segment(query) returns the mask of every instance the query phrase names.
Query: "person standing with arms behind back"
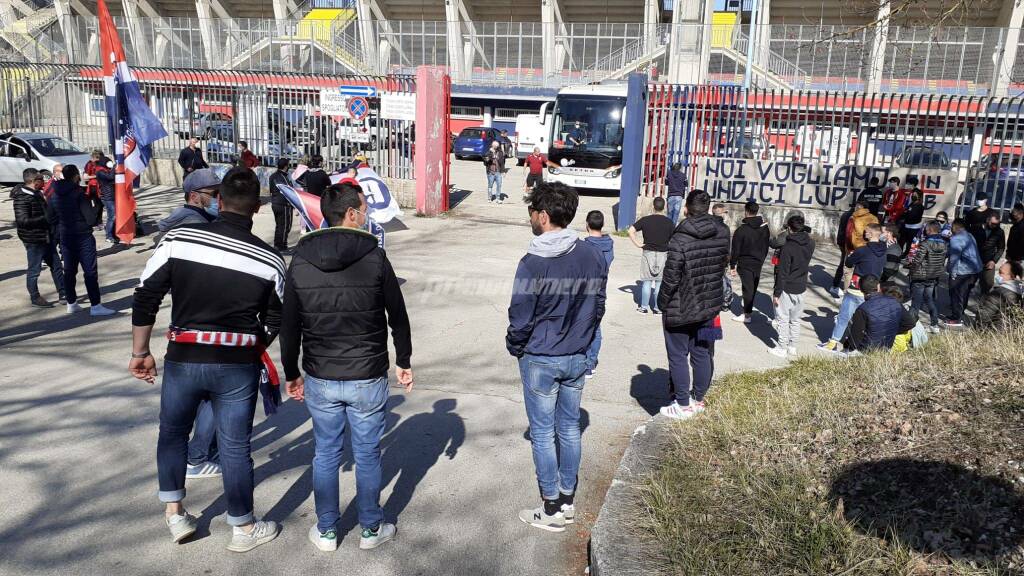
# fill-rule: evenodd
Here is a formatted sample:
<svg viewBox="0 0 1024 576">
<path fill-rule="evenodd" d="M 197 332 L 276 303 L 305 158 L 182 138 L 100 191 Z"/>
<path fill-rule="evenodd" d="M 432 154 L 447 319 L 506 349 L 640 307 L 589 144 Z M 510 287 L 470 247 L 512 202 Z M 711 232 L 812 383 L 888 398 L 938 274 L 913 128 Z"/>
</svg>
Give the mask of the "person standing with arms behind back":
<svg viewBox="0 0 1024 576">
<path fill-rule="evenodd" d="M 586 354 L 605 311 L 607 268 L 604 257 L 596 246 L 578 238 L 575 231 L 567 229 L 578 208 L 578 196 L 575 190 L 561 183 L 542 183 L 526 198 L 534 237 L 527 254 L 519 261 L 510 306 L 506 343 L 509 353 L 518 359 L 534 461 L 542 505 L 535 509 L 522 510 L 518 517 L 523 522 L 547 531 L 563 532 L 566 524 L 574 522 L 574 498 L 581 455 L 580 434 L 580 405 L 587 366 Z"/>
<path fill-rule="evenodd" d="M 156 362 L 150 351 L 150 339 L 161 302 L 169 290 L 172 294 L 171 317 L 161 390 L 160 427 L 157 448 L 158 497 L 165 505 L 165 522 L 175 544 L 195 534 L 198 520 L 184 509 L 188 438 L 201 401 L 210 399 L 217 430 L 227 512 L 226 520 L 233 533 L 227 550 L 243 553 L 274 539 L 278 533 L 277 523 L 255 519 L 253 500 L 254 479 L 250 440 L 261 375 L 261 353 L 278 334 L 284 285 L 284 264 L 279 254 L 251 233 L 253 217 L 260 207 L 260 186 L 255 174 L 245 167 L 235 167 L 226 174 L 219 188 L 220 208 L 218 221 L 207 224 L 178 226 L 167 233 L 147 263 L 133 297 L 133 345 L 129 369 L 134 377 L 154 384 L 157 375 Z"/>
<path fill-rule="evenodd" d="M 341 462 L 345 429 L 349 427 L 356 473 L 356 507 L 361 528 L 360 549 L 372 549 L 389 541 L 396 535 L 395 525 L 386 522 L 379 502 L 381 487 L 381 442 L 387 414 L 389 356 L 386 331 L 390 324 L 396 352 L 396 377 L 409 393 L 414 385 L 411 363 L 412 345 L 409 320 L 399 282 L 384 250 L 378 246 L 377 237 L 365 232 L 367 203 L 359 188 L 349 184 L 336 184 L 327 189 L 321 199 L 321 210 L 331 227 L 309 233 L 299 241 L 287 273 L 280 345 L 288 393 L 294 400 L 305 401 L 312 419 L 315 444 L 313 482 L 317 522 L 309 531 L 309 540 L 321 551 L 335 551 L 340 513 L 338 472 Z M 298 368 L 300 347 L 305 380 Z"/>
<path fill-rule="evenodd" d="M 665 199 L 657 196 L 652 203 L 654 213 L 637 220 L 627 231 L 630 239 L 635 246 L 642 249 L 641 268 L 641 291 L 638 312 L 660 314 L 657 297 L 661 284 L 669 242 L 675 225 L 664 215 Z M 641 244 L 636 235 L 640 231 L 645 239 Z"/>
<path fill-rule="evenodd" d="M 745 217 L 733 235 L 730 256 L 731 276 L 740 276 L 742 289 L 742 313 L 736 315 L 731 319 L 749 324 L 752 320 L 753 306 L 764 262 L 769 251 L 770 233 L 768 225 L 762 217 L 758 216 L 759 206 L 756 202 L 751 201 L 746 204 L 744 209 Z"/>
<path fill-rule="evenodd" d="M 686 193 L 689 186 L 686 173 L 682 168 L 682 164 L 676 161 L 666 175 L 665 181 L 667 189 L 667 215 L 674 225 L 678 223 Z"/>
<path fill-rule="evenodd" d="M 716 326 L 718 315 L 723 305 L 722 279 L 728 263 L 730 236 L 728 227 L 708 212 L 712 201 L 705 191 L 695 190 L 686 199 L 684 219 L 674 231 L 669 242 L 663 285 L 657 302 L 664 312 L 663 327 L 671 380 L 675 389 L 675 397 L 670 405 L 661 408 L 660 413 L 670 418 L 681 420 L 690 418 L 704 410 L 704 397 L 709 389 L 713 375 L 714 340 L 720 339 L 721 326 Z M 691 365 L 693 369 L 692 381 L 689 373 Z"/>
</svg>

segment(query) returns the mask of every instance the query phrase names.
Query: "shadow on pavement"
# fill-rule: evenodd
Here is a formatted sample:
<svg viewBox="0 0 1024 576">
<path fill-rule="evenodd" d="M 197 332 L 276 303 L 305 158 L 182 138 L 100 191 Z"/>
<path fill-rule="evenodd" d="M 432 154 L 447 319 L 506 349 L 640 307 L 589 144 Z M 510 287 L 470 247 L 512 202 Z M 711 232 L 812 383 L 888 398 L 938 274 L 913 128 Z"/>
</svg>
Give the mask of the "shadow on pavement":
<svg viewBox="0 0 1024 576">
<path fill-rule="evenodd" d="M 668 370 L 660 368 L 654 369 L 647 365 L 643 364 L 637 366 L 638 373 L 631 378 L 630 394 L 649 415 L 657 415 L 660 408 L 671 403 L 672 395 L 670 388 Z"/>
<path fill-rule="evenodd" d="M 68 330 L 72 330 L 85 325 L 117 318 L 120 314 L 103 317 L 93 317 L 89 315 L 88 306 L 88 300 L 84 293 L 84 288 L 79 277 L 79 300 L 83 305 L 83 310 L 73 315 L 63 315 L 43 320 L 30 320 L 25 323 L 0 329 L 0 347 L 42 336 L 48 336 Z M 133 296 L 127 295 L 115 300 L 103 301 L 104 306 L 120 312 L 130 309 Z M 135 285 L 139 282 L 135 279 L 126 279 L 111 285 L 101 287 L 101 294 L 115 293 Z M 54 308 L 63 309 L 59 304 Z"/>
</svg>

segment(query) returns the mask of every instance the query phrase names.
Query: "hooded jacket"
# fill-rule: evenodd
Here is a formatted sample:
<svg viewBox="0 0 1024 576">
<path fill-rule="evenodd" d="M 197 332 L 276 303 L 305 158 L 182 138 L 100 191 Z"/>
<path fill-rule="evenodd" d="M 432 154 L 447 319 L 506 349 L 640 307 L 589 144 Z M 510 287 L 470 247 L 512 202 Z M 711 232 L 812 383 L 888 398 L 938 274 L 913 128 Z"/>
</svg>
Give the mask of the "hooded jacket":
<svg viewBox="0 0 1024 576">
<path fill-rule="evenodd" d="M 175 210 L 157 224 L 159 232 L 164 233 L 175 227 L 186 224 L 204 224 L 212 221 L 216 219 L 201 208 L 189 205 L 184 205 Z"/>
<path fill-rule="evenodd" d="M 948 251 L 947 243 L 941 235 L 930 236 L 920 243 L 910 263 L 910 280 L 915 281 L 937 281 L 946 273 L 944 268 Z"/>
<path fill-rule="evenodd" d="M 768 225 L 761 216 L 745 217 L 733 234 L 729 265 L 731 269 L 735 269 L 738 265 L 760 271 L 767 256 L 770 238 L 770 231 Z"/>
<path fill-rule="evenodd" d="M 287 272 L 280 338 L 282 363 L 287 381 L 300 376 L 298 360 L 301 347 L 303 371 L 314 377 L 329 380 L 365 380 L 386 376 L 390 365 L 388 350 L 387 330 L 390 324 L 396 353 L 396 365 L 402 368 L 410 368 L 412 348 L 409 319 L 398 280 L 384 250 L 378 247 L 377 238 L 361 230 L 334 227 L 309 233 L 299 241 Z"/>
<path fill-rule="evenodd" d="M 540 356 L 565 356 L 585 353 L 605 312 L 607 264 L 601 252 L 594 244 L 578 239 L 575 231 L 563 229 L 542 234 L 532 239 L 528 252 L 520 261 L 517 269 L 508 313 L 509 321 L 506 338 L 506 347 L 511 355 L 520 358 L 525 354 Z"/>
<path fill-rule="evenodd" d="M 847 250 L 851 252 L 859 248 L 864 246 L 867 242 L 864 237 L 864 232 L 869 224 L 879 224 L 878 218 L 866 208 L 862 208 L 856 210 L 851 217 L 847 229 L 847 242 L 846 246 Z"/>
<path fill-rule="evenodd" d="M 584 238 L 584 241 L 593 245 L 599 249 L 606 262 L 609 267 L 614 258 L 614 243 L 611 237 L 605 234 L 599 237 L 593 236 L 588 236 Z"/>
<path fill-rule="evenodd" d="M 1010 309 L 1021 306 L 1022 300 L 1022 287 L 1020 282 L 1016 280 L 1006 281 L 998 277 L 997 283 L 993 289 L 984 295 L 979 305 L 978 312 L 979 325 L 988 326 L 998 325 Z"/>
<path fill-rule="evenodd" d="M 786 236 L 786 240 L 779 253 L 779 263 L 776 269 L 776 279 L 773 293 L 776 297 L 781 296 L 783 292 L 795 295 L 805 293 L 808 280 L 808 268 L 816 245 L 806 230 L 791 232 Z"/>
<path fill-rule="evenodd" d="M 669 329 L 676 329 L 704 323 L 718 314 L 723 305 L 723 275 L 727 266 L 730 244 L 728 227 L 720 220 L 709 214 L 685 218 L 677 227 L 670 241 L 662 284 L 658 297 L 658 304 L 663 313 L 663 325 Z"/>
<path fill-rule="evenodd" d="M 870 275 L 880 278 L 885 268 L 887 247 L 885 242 L 878 241 L 868 243 L 864 246 L 854 251 L 846 260 L 846 267 L 853 269 L 853 274 L 859 277 L 864 277 Z"/>
</svg>

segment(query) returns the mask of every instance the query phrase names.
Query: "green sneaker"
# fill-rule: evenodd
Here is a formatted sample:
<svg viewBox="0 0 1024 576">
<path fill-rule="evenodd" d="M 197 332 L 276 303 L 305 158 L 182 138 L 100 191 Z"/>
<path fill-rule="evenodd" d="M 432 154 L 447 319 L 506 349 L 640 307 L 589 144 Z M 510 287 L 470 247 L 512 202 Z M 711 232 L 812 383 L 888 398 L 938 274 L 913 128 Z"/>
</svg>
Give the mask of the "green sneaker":
<svg viewBox="0 0 1024 576">
<path fill-rule="evenodd" d="M 334 552 L 337 548 L 337 534 L 335 529 L 333 528 L 321 534 L 316 524 L 309 529 L 309 540 L 320 550 L 326 552 Z"/>
<path fill-rule="evenodd" d="M 397 530 L 393 524 L 387 523 L 381 523 L 376 531 L 365 529 L 362 531 L 359 545 L 360 549 L 373 549 L 393 539 L 396 534 Z"/>
</svg>

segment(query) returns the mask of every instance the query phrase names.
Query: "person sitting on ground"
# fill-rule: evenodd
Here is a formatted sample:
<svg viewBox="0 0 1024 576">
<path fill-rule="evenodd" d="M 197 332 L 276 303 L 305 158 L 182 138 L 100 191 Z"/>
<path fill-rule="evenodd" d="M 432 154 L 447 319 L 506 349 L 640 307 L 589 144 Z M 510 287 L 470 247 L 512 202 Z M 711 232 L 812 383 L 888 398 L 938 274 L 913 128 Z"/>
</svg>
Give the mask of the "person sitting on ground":
<svg viewBox="0 0 1024 576">
<path fill-rule="evenodd" d="M 899 242 L 900 226 L 892 222 L 885 224 L 882 240 L 886 245 L 885 263 L 881 278 L 882 284 L 886 283 L 899 272 L 900 264 L 903 254 L 903 250 Z"/>
<path fill-rule="evenodd" d="M 1012 311 L 1021 312 L 1023 286 L 1021 281 L 1024 276 L 1024 265 L 1016 261 L 1006 261 L 1000 267 L 994 281 L 994 288 L 983 297 L 978 308 L 978 326 L 983 327 L 1000 327 L 1012 318 Z"/>
<path fill-rule="evenodd" d="M 664 213 L 666 203 L 663 197 L 655 197 L 652 203 L 654 213 L 639 219 L 626 231 L 635 246 L 642 249 L 641 270 L 641 294 L 637 311 L 644 314 L 649 312 L 660 314 L 657 302 L 667 255 L 668 245 L 675 226 Z M 641 243 L 637 237 L 637 232 L 642 232 L 644 241 Z"/>
<path fill-rule="evenodd" d="M 830 340 L 818 345 L 818 349 L 827 352 L 838 352 L 838 347 L 846 332 L 851 318 L 855 311 L 864 301 L 864 293 L 860 287 L 860 280 L 866 276 L 873 276 L 878 280 L 884 270 L 886 250 L 885 243 L 881 241 L 882 229 L 876 222 L 868 225 L 864 233 L 866 244 L 853 252 L 847 259 L 846 266 L 852 269 L 852 274 L 849 285 L 843 297 Z"/>
<path fill-rule="evenodd" d="M 873 350 L 888 350 L 892 348 L 897 335 L 913 329 L 913 324 L 909 324 L 910 319 L 901 303 L 896 299 L 880 290 L 879 277 L 872 275 L 868 275 L 860 279 L 860 286 L 865 296 L 864 302 L 858 307 L 851 320 L 849 331 L 843 343 L 844 352 L 867 352 Z"/>
<path fill-rule="evenodd" d="M 802 214 L 796 213 L 788 218 L 787 223 L 788 235 L 779 255 L 778 276 L 773 293 L 773 301 L 777 321 L 778 345 L 768 351 L 779 358 L 797 355 L 797 344 L 800 333 L 800 323 L 804 305 L 804 295 L 807 286 L 809 265 L 816 245 L 809 234 Z"/>
<path fill-rule="evenodd" d="M 221 180 L 212 169 L 206 168 L 193 171 L 184 179 L 183 186 L 185 204 L 157 223 L 158 229 L 161 235 L 173 228 L 187 224 L 204 224 L 215 220 L 218 213 L 217 198 Z"/>
<path fill-rule="evenodd" d="M 734 316 L 733 320 L 750 324 L 752 320 L 753 307 L 763 265 L 768 253 L 771 232 L 767 223 L 758 213 L 760 208 L 756 202 L 751 201 L 746 204 L 744 209 L 745 217 L 733 234 L 730 255 L 729 269 L 732 277 L 740 276 L 742 290 L 742 313 Z"/>
<path fill-rule="evenodd" d="M 896 352 L 904 352 L 908 350 L 912 347 L 921 345 L 914 342 L 914 332 L 917 328 L 918 322 L 918 315 L 914 314 L 904 306 L 903 319 L 902 317 L 900 328 L 908 328 L 896 335 L 891 351 Z M 906 300 L 906 295 L 902 289 L 894 283 L 890 283 L 882 285 L 882 292 L 903 305 Z M 927 334 L 925 333 L 921 335 L 927 342 Z"/>
<path fill-rule="evenodd" d="M 927 234 L 924 240 L 918 243 L 918 247 L 914 252 L 909 264 L 910 288 L 912 297 L 910 310 L 916 319 L 923 305 L 928 312 L 930 321 L 930 332 L 939 333 L 939 316 L 936 290 L 939 282 L 945 274 L 945 264 L 948 252 L 948 246 L 941 234 L 942 226 L 938 221 L 932 221 L 925 228 Z"/>
</svg>

